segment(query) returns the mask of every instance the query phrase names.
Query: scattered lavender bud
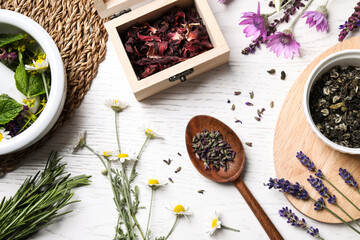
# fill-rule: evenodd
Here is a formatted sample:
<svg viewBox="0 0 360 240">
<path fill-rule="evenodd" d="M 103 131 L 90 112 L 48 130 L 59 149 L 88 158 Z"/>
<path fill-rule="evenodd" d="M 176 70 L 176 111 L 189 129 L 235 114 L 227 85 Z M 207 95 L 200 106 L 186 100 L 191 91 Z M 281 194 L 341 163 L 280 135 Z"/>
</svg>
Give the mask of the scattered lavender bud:
<svg viewBox="0 0 360 240">
<path fill-rule="evenodd" d="M 268 183 L 266 184 L 264 184 L 264 186 L 268 186 L 269 189 L 274 188 L 274 189 L 278 189 L 281 191 L 279 192 L 284 192 L 289 194 L 294 197 L 298 199 L 307 200 L 309 199 L 309 195 L 307 191 L 305 190 L 303 186 L 302 186 L 297 182 L 294 184 L 290 183 L 289 181 L 284 179 L 270 178 Z"/>
<path fill-rule="evenodd" d="M 281 80 L 285 80 L 286 78 L 286 73 L 283 71 L 281 71 Z"/>
<path fill-rule="evenodd" d="M 257 113 L 259 117 L 260 118 L 261 118 L 265 110 L 265 108 L 260 109 L 262 110 L 258 109 L 257 108 Z"/>
<path fill-rule="evenodd" d="M 273 108 L 274 106 L 274 101 L 271 101 L 270 103 L 270 107 Z"/>
<path fill-rule="evenodd" d="M 168 165 L 170 165 L 172 161 L 169 157 L 168 160 L 162 160 Z"/>
<path fill-rule="evenodd" d="M 252 142 L 245 142 L 246 145 L 250 147 L 252 147 L 252 145 L 253 147 Z"/>
<path fill-rule="evenodd" d="M 177 154 L 180 156 L 182 156 L 182 154 L 178 152 Z"/>
<path fill-rule="evenodd" d="M 181 171 L 181 167 L 178 167 L 175 171 L 175 173 L 177 173 Z"/>
<path fill-rule="evenodd" d="M 276 70 L 275 69 L 271 69 L 267 71 L 269 74 L 275 74 L 276 72 Z"/>
<path fill-rule="evenodd" d="M 250 102 L 246 102 L 245 105 L 249 106 L 253 106 L 254 104 Z"/>
<path fill-rule="evenodd" d="M 235 109 L 235 104 L 232 104 L 231 110 L 234 111 Z"/>
<path fill-rule="evenodd" d="M 228 104 L 232 102 L 231 101 L 230 99 L 227 99 L 227 102 Z"/>
<path fill-rule="evenodd" d="M 323 209 L 325 207 L 325 203 L 323 198 L 321 196 L 316 202 L 315 200 L 314 206 L 315 206 L 314 210 L 319 211 Z"/>
<path fill-rule="evenodd" d="M 287 206 L 279 210 L 279 214 L 282 218 L 283 217 L 287 218 L 287 223 L 290 223 L 292 226 L 299 227 L 306 230 L 307 232 L 307 233 L 316 238 L 322 239 L 324 238 L 320 237 L 319 230 L 316 228 L 311 227 L 313 226 L 308 227 L 306 222 L 304 218 L 303 218 L 300 220 L 290 208 L 289 210 Z"/>
<path fill-rule="evenodd" d="M 169 177 L 168 179 L 171 183 L 175 183 L 174 182 L 172 179 L 172 178 Z"/>
<path fill-rule="evenodd" d="M 329 196 L 328 201 L 330 204 L 336 204 L 336 197 L 334 194 L 333 196 Z"/>
<path fill-rule="evenodd" d="M 296 158 L 298 158 L 303 165 L 307 167 L 307 169 L 311 171 L 315 171 L 316 169 L 314 164 L 305 154 L 304 155 L 302 151 L 298 152 L 297 151 Z"/>
<path fill-rule="evenodd" d="M 252 99 L 254 98 L 254 92 L 252 90 L 250 93 L 249 91 L 250 99 Z"/>
<path fill-rule="evenodd" d="M 321 170 L 319 168 L 315 174 L 317 177 L 324 179 L 325 177 Z"/>
<path fill-rule="evenodd" d="M 321 179 L 317 178 L 314 178 L 311 174 L 307 180 L 311 185 L 313 187 L 318 191 L 320 195 L 327 198 L 330 197 L 328 189 L 324 185 Z"/>
<path fill-rule="evenodd" d="M 234 91 L 234 95 L 237 96 L 241 94 L 241 91 Z"/>
<path fill-rule="evenodd" d="M 261 118 L 256 116 L 255 117 L 254 116 L 255 120 L 260 122 L 261 120 Z"/>
<path fill-rule="evenodd" d="M 345 169 L 339 168 L 339 174 L 345 182 L 346 183 L 352 186 L 356 189 L 358 189 L 358 185 L 356 181 L 354 179 L 352 175 Z"/>
<path fill-rule="evenodd" d="M 242 121 L 238 119 L 235 117 L 235 123 L 239 123 L 242 124 Z"/>
<path fill-rule="evenodd" d="M 203 194 L 204 194 L 205 190 L 198 190 L 198 193 Z"/>
</svg>

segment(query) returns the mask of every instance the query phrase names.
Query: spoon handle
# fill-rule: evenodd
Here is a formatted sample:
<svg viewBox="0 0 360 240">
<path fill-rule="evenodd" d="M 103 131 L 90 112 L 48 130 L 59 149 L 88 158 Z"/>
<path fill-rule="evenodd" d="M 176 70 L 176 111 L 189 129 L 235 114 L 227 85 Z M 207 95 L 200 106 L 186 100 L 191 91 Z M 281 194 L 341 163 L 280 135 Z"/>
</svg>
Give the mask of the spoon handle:
<svg viewBox="0 0 360 240">
<path fill-rule="evenodd" d="M 265 231 L 271 240 L 282 240 L 284 239 L 266 214 L 250 191 L 245 184 L 241 177 L 239 177 L 234 183 L 234 184 L 241 194 L 255 215 Z"/>
</svg>

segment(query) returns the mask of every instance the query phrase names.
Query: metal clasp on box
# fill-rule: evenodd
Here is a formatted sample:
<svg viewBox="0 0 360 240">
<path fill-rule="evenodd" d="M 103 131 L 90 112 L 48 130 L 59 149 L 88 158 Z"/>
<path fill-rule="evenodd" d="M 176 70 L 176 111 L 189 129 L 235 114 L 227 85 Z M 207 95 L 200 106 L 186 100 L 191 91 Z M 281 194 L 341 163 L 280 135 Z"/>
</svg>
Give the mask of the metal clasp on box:
<svg viewBox="0 0 360 240">
<path fill-rule="evenodd" d="M 169 78 L 169 81 L 172 82 L 177 81 L 175 80 L 180 80 L 181 82 L 185 82 L 186 80 L 186 76 L 187 76 L 193 73 L 194 71 L 194 69 L 192 68 L 190 69 L 189 69 L 181 73 L 175 75 Z"/>
<path fill-rule="evenodd" d="M 131 12 L 131 9 L 129 8 L 127 9 L 125 9 L 119 12 L 114 14 L 109 17 L 110 19 L 111 20 L 120 16 L 127 13 Z"/>
</svg>

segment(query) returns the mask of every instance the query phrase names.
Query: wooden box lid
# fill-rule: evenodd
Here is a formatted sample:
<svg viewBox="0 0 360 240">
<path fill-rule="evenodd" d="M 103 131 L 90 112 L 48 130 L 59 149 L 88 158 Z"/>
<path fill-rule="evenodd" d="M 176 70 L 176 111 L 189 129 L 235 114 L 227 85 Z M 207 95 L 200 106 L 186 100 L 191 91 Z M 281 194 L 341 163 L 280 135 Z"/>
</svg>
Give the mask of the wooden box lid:
<svg viewBox="0 0 360 240">
<path fill-rule="evenodd" d="M 139 6 L 153 0 L 93 0 L 94 2 L 95 7 L 97 10 L 101 18 L 106 18 L 132 7 L 139 5 Z"/>
</svg>

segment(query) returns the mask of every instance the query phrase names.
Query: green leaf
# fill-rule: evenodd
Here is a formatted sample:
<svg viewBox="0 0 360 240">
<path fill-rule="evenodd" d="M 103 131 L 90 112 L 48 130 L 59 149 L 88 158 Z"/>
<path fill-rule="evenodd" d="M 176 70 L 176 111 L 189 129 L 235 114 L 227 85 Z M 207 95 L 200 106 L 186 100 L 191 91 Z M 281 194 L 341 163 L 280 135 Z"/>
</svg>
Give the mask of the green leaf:
<svg viewBox="0 0 360 240">
<path fill-rule="evenodd" d="M 19 33 L 17 34 L 0 34 L 0 47 L 1 47 L 10 43 L 15 42 L 19 40 L 23 39 L 26 37 L 23 34 Z"/>
<path fill-rule="evenodd" d="M 20 62 L 17 68 L 16 67 L 15 76 L 16 86 L 18 90 L 26 96 L 29 97 L 28 90 L 29 83 L 27 73 L 26 75 L 25 66 L 23 62 L 22 55 L 21 51 L 20 53 L 19 51 L 19 62 Z"/>
<path fill-rule="evenodd" d="M 277 12 L 280 12 L 281 6 L 281 0 L 275 0 L 274 3 L 275 3 L 275 7 Z"/>
<path fill-rule="evenodd" d="M 27 91 L 30 97 L 39 96 L 37 95 L 45 94 L 45 89 L 42 78 L 40 74 L 32 75 L 32 73 L 29 77 L 28 82 L 28 91 Z"/>
<path fill-rule="evenodd" d="M 9 122 L 15 118 L 20 112 L 23 108 L 23 106 L 7 95 L 6 94 L 2 94 L 1 96 L 0 94 L 0 125 L 3 125 Z"/>
</svg>

